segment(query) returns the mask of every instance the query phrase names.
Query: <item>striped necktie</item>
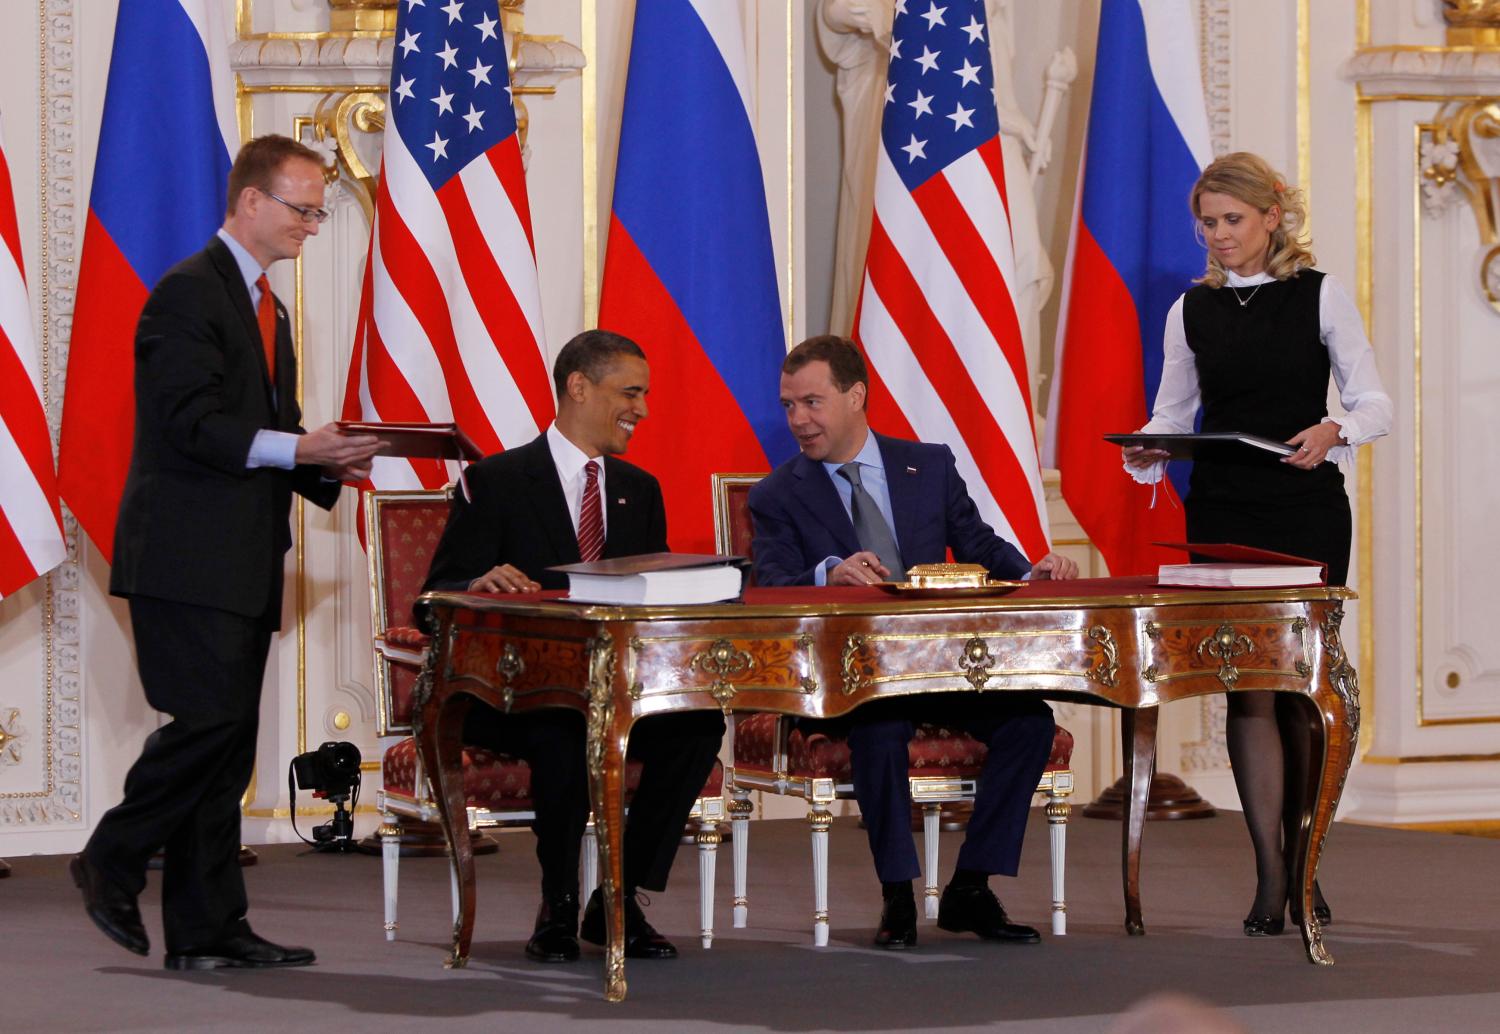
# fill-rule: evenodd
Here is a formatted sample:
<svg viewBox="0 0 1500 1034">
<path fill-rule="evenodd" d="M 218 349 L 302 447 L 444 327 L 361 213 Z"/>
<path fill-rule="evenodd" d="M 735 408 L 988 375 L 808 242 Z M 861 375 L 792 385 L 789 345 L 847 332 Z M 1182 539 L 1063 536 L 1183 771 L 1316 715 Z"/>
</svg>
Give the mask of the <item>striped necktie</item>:
<svg viewBox="0 0 1500 1034">
<path fill-rule="evenodd" d="M 585 467 L 585 481 L 578 527 L 578 542 L 581 561 L 596 561 L 602 554 L 605 536 L 598 477 L 599 473 L 598 461 L 590 460 Z"/>
</svg>

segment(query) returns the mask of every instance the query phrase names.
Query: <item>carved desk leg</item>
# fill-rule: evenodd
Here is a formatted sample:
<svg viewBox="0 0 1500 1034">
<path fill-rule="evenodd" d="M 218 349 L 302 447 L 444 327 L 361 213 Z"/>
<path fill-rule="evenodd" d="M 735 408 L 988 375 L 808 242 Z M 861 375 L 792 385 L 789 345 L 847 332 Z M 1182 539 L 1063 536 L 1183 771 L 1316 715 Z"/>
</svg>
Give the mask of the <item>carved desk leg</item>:
<svg viewBox="0 0 1500 1034">
<path fill-rule="evenodd" d="M 613 1003 L 624 1000 L 627 988 L 624 970 L 623 867 L 622 853 L 624 760 L 631 717 L 628 702 L 624 707 L 616 708 L 616 661 L 613 637 L 608 631 L 602 631 L 589 643 L 589 706 L 587 726 L 587 761 L 600 856 L 601 888 L 606 924 L 605 998 Z M 622 688 L 621 700 L 630 700 Z"/>
<path fill-rule="evenodd" d="M 1158 709 L 1154 707 L 1126 708 L 1122 713 L 1122 744 L 1125 757 L 1125 775 L 1130 788 L 1126 801 L 1122 825 L 1122 863 L 1127 933 L 1133 936 L 1145 935 L 1140 902 L 1140 862 L 1142 838 L 1155 759 Z"/>
<path fill-rule="evenodd" d="M 454 870 L 457 897 L 451 951 L 444 968 L 462 968 L 467 964 L 474 925 L 475 882 L 473 848 L 468 832 L 462 769 L 462 726 L 471 702 L 467 695 L 450 693 L 446 686 L 437 685 L 438 672 L 444 670 L 451 641 L 446 625 L 429 650 L 414 690 L 414 729 L 421 759 L 432 785 Z"/>
<path fill-rule="evenodd" d="M 1324 842 L 1343 789 L 1357 739 L 1360 717 L 1357 675 L 1342 646 L 1339 629 L 1344 612 L 1341 601 L 1328 608 L 1319 626 L 1322 643 L 1322 677 L 1314 682 L 1312 698 L 1320 719 L 1312 726 L 1311 758 L 1322 757 L 1321 769 L 1311 774 L 1300 829 L 1298 873 L 1304 943 L 1310 963 L 1332 966 L 1334 959 L 1323 944 L 1322 931 L 1313 909 L 1315 879 Z"/>
</svg>

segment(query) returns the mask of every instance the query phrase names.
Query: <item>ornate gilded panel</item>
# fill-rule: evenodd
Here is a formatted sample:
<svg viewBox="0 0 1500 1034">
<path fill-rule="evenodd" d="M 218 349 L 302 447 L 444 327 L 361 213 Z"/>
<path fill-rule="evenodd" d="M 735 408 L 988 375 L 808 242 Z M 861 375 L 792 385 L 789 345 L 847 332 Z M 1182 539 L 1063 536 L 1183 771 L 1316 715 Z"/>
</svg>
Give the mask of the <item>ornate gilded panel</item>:
<svg viewBox="0 0 1500 1034">
<path fill-rule="evenodd" d="M 1309 689 L 1313 646 L 1304 616 L 1241 622 L 1200 618 L 1171 621 L 1147 621 L 1142 627 L 1147 645 L 1141 676 L 1148 682 L 1159 683 L 1191 678 L 1215 678 L 1226 692 L 1235 690 L 1244 676 L 1256 676 L 1285 679 L 1293 686 Z"/>
<path fill-rule="evenodd" d="M 800 633 L 768 633 L 729 638 L 692 635 L 632 637 L 629 643 L 627 676 L 632 698 L 639 699 L 690 692 L 708 691 L 727 712 L 737 693 L 748 691 L 779 693 L 812 694 L 818 689 L 811 637 Z"/>
<path fill-rule="evenodd" d="M 841 690 L 847 696 L 869 687 L 901 683 L 903 692 L 920 692 L 965 682 L 973 690 L 1114 687 L 1117 683 L 1119 652 L 1114 633 L 1103 625 L 1039 630 L 976 629 L 965 631 L 924 633 L 857 633 L 847 637 L 840 658 Z"/>
</svg>

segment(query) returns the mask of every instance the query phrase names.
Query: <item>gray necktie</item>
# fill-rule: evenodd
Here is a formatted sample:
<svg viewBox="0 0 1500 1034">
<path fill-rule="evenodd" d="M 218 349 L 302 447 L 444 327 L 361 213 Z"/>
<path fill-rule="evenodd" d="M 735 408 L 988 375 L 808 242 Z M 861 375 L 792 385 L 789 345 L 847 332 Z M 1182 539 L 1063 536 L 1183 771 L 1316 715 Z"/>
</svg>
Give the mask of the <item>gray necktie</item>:
<svg viewBox="0 0 1500 1034">
<path fill-rule="evenodd" d="M 890 573 L 890 579 L 904 580 L 905 570 L 897 543 L 891 530 L 874 500 L 867 490 L 863 487 L 858 462 L 849 462 L 840 467 L 838 473 L 851 483 L 851 507 L 853 523 L 861 549 L 875 553 Z"/>
</svg>

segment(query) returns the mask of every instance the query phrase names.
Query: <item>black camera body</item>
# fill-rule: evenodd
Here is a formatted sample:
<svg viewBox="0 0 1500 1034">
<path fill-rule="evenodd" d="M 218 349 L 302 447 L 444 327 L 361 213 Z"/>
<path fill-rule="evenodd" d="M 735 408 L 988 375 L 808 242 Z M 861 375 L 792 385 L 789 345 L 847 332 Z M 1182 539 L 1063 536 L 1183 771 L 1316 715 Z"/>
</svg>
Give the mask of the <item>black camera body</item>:
<svg viewBox="0 0 1500 1034">
<path fill-rule="evenodd" d="M 329 741 L 322 744 L 315 750 L 296 756 L 291 762 L 297 786 L 333 800 L 338 796 L 347 797 L 359 783 L 361 778 L 361 753 L 355 745 L 346 741 Z"/>
<path fill-rule="evenodd" d="M 357 803 L 361 777 L 361 753 L 355 745 L 346 741 L 328 741 L 314 750 L 295 756 L 289 767 L 289 782 L 292 793 L 292 812 L 294 831 L 296 822 L 295 787 L 312 791 L 314 797 L 322 797 L 334 804 L 335 814 L 329 822 L 312 829 L 313 843 L 317 850 L 346 851 L 354 849 L 352 812 L 345 807 L 352 797 Z"/>
</svg>

